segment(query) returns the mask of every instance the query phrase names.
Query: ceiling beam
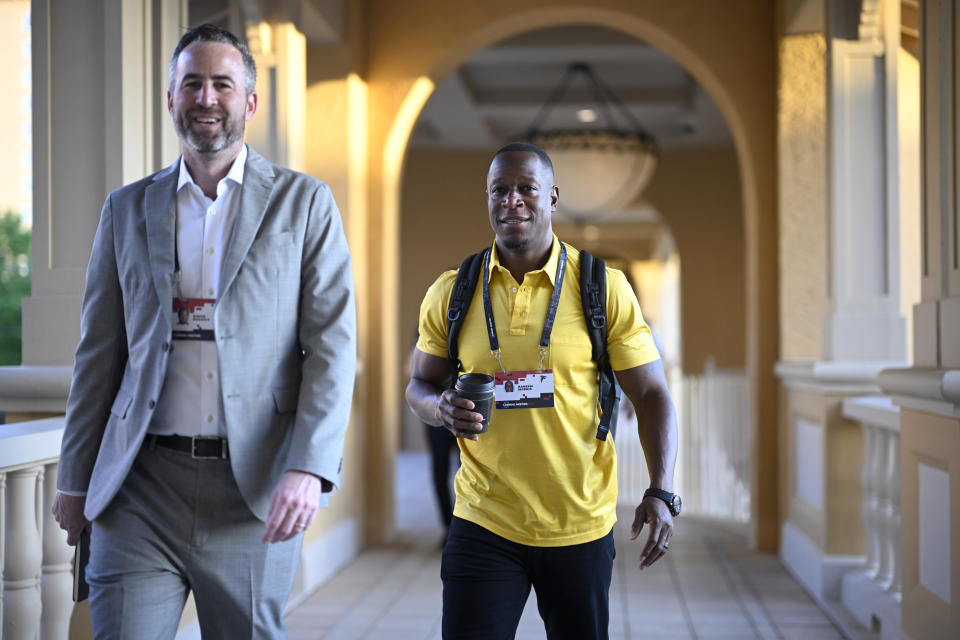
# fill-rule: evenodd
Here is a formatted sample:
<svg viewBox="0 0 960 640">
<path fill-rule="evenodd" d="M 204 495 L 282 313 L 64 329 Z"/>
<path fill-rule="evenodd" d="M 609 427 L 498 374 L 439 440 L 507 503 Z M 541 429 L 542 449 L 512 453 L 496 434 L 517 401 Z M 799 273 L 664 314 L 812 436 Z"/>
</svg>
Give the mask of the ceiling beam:
<svg viewBox="0 0 960 640">
<path fill-rule="evenodd" d="M 651 106 L 690 105 L 694 99 L 695 85 L 688 84 L 684 86 L 662 87 L 632 88 L 617 87 L 614 92 L 623 104 L 638 108 Z M 473 90 L 473 97 L 479 109 L 495 109 L 499 107 L 521 108 L 541 106 L 545 103 L 549 92 L 539 88 L 523 89 L 491 89 Z M 557 107 L 582 107 L 597 104 L 593 93 L 587 89 L 577 87 L 566 91 L 560 100 L 556 103 Z"/>
<path fill-rule="evenodd" d="M 496 65 L 524 63 L 554 63 L 561 61 L 610 62 L 621 64 L 661 64 L 665 62 L 673 62 L 671 58 L 661 51 L 651 46 L 641 43 L 626 45 L 622 44 L 606 45 L 599 44 L 583 45 L 506 45 L 489 47 L 473 55 L 469 61 L 469 65 Z"/>
</svg>

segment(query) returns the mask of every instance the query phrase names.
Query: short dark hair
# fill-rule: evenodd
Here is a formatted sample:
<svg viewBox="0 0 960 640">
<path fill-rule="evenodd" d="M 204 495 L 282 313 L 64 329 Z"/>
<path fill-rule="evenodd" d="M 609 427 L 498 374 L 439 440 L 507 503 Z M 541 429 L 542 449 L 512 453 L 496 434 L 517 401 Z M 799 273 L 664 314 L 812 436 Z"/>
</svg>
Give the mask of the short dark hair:
<svg viewBox="0 0 960 640">
<path fill-rule="evenodd" d="M 499 156 L 506 153 L 516 152 L 533 153 L 537 155 L 543 165 L 550 170 L 552 175 L 554 172 L 553 164 L 548 154 L 541 148 L 528 142 L 514 141 L 503 146 L 496 152 L 491 160 L 491 164 Z"/>
<path fill-rule="evenodd" d="M 255 90 L 256 78 L 256 65 L 249 48 L 232 33 L 215 25 L 207 23 L 191 29 L 183 35 L 173 53 L 170 61 L 169 70 L 170 87 L 172 90 L 176 72 L 176 68 L 180 54 L 191 44 L 195 42 L 218 42 L 232 46 L 241 54 L 245 69 L 245 79 L 247 96 Z"/>
</svg>

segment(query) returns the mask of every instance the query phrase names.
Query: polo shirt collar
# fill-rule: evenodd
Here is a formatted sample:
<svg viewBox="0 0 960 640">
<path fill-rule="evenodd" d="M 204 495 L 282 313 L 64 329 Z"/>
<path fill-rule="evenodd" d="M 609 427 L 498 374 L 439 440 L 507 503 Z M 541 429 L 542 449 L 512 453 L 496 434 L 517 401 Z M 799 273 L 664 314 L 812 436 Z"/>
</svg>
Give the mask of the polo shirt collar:
<svg viewBox="0 0 960 640">
<path fill-rule="evenodd" d="M 552 245 L 550 256 L 545 264 L 542 268 L 530 273 L 545 272 L 552 285 L 555 285 L 556 272 L 560 253 L 560 242 L 556 235 L 552 234 Z M 499 261 L 496 244 L 494 241 L 492 249 L 489 271 L 488 276 L 488 282 L 495 268 L 499 268 L 507 271 L 506 267 L 502 266 Z"/>
</svg>

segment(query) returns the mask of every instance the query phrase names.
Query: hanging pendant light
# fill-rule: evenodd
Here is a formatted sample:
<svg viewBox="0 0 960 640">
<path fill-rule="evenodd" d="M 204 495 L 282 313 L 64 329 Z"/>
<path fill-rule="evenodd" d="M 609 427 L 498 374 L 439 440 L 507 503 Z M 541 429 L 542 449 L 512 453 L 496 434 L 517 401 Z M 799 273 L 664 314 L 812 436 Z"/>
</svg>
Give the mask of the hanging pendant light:
<svg viewBox="0 0 960 640">
<path fill-rule="evenodd" d="M 559 216 L 579 221 L 596 220 L 617 212 L 636 200 L 653 175 L 659 152 L 655 140 L 640 125 L 619 99 L 600 79 L 588 63 L 572 63 L 537 115 L 524 137 L 547 152 L 553 160 L 557 184 L 560 188 Z M 578 120 L 587 123 L 596 120 L 598 112 L 604 121 L 602 128 L 567 129 L 545 129 L 542 125 L 578 75 L 586 76 L 597 109 L 579 109 Z M 614 118 L 614 109 L 618 110 L 627 127 L 618 126 Z"/>
</svg>

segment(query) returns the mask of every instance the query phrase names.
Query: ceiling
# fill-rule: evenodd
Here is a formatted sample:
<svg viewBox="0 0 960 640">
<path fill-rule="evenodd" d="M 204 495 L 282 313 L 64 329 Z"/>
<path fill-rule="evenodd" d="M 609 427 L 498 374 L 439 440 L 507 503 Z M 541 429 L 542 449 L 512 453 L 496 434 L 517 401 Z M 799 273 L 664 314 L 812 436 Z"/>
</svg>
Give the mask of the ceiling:
<svg viewBox="0 0 960 640">
<path fill-rule="evenodd" d="M 518 138 L 527 130 L 571 63 L 582 62 L 590 64 L 603 83 L 612 89 L 640 124 L 655 138 L 662 149 L 731 146 L 731 136 L 720 111 L 696 80 L 666 54 L 651 46 L 619 32 L 593 26 L 571 26 L 533 31 L 517 36 L 478 52 L 440 83 L 422 111 L 410 141 L 415 148 L 491 149 Z M 577 120 L 577 110 L 597 107 L 584 75 L 579 75 L 549 115 L 543 128 L 599 128 L 605 125 L 602 116 L 590 125 Z M 623 127 L 628 123 L 616 114 L 616 126 Z"/>
</svg>

